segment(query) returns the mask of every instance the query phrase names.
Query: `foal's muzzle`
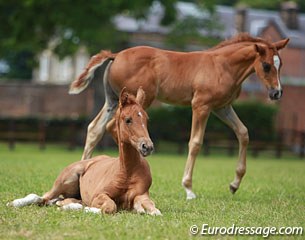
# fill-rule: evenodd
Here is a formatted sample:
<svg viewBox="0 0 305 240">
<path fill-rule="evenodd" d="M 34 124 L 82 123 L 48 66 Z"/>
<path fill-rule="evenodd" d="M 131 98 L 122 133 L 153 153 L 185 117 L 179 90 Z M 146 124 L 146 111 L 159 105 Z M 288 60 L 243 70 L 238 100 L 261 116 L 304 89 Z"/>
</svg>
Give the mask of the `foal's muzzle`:
<svg viewBox="0 0 305 240">
<path fill-rule="evenodd" d="M 142 156 L 145 157 L 149 155 L 153 152 L 154 148 L 153 143 L 152 144 L 151 140 L 142 140 L 139 145 L 139 150 Z"/>
<path fill-rule="evenodd" d="M 277 89 L 271 88 L 269 91 L 269 96 L 271 100 L 279 100 L 281 97 L 283 93 L 282 89 Z"/>
</svg>

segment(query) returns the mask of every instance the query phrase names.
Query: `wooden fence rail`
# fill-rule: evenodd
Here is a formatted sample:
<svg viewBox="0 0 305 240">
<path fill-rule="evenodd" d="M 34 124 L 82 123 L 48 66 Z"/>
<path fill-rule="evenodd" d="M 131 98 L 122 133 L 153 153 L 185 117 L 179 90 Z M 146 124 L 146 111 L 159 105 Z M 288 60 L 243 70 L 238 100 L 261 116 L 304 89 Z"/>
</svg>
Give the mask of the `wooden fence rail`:
<svg viewBox="0 0 305 240">
<path fill-rule="evenodd" d="M 86 123 L 86 121 L 65 120 L 64 124 L 56 123 L 58 124 L 50 123 L 50 120 L 42 119 L 38 120 L 36 119 L 31 122 L 30 120 L 18 119 L 0 119 L 0 141 L 7 142 L 10 150 L 14 150 L 17 142 L 33 142 L 38 143 L 40 149 L 43 150 L 46 146 L 46 142 L 65 142 L 69 149 L 74 149 L 77 144 L 77 140 L 76 136 L 79 131 L 85 131 L 84 126 Z M 57 137 L 53 138 L 55 134 Z"/>
<path fill-rule="evenodd" d="M 81 132 L 83 134 L 82 138 L 84 138 L 88 121 L 85 119 L 80 120 L 68 119 L 61 121 L 56 120 L 52 121 L 44 119 L 36 119 L 32 121 L 28 120 L 27 121 L 11 118 L 13 119 L 0 119 L 0 140 L 8 143 L 9 149 L 14 150 L 17 142 L 25 141 L 38 143 L 40 149 L 45 149 L 47 142 L 63 142 L 67 145 L 68 149 L 74 149 L 79 143 L 84 144 L 84 139 L 78 142 L 77 137 Z M 304 158 L 305 154 L 305 131 L 298 131 L 286 129 L 278 133 L 275 141 L 261 141 L 254 139 L 250 139 L 249 150 L 253 157 L 258 157 L 260 153 L 267 150 L 269 151 L 273 151 L 275 157 L 280 158 L 284 151 L 290 151 L 296 153 L 300 158 Z M 222 133 L 213 132 L 213 133 L 206 134 L 203 146 L 203 154 L 207 155 L 211 154 L 211 149 L 220 148 L 225 150 L 230 157 L 238 151 L 238 144 L 236 139 L 233 135 L 228 138 L 224 137 Z M 180 142 L 178 145 L 178 152 L 182 152 L 185 144 Z"/>
</svg>

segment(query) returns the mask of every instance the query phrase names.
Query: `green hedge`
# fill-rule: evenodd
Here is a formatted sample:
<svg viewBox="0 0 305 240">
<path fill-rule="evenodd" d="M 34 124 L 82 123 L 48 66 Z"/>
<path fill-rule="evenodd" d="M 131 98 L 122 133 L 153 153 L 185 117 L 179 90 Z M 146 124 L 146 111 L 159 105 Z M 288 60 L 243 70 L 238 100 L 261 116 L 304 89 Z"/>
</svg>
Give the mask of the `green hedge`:
<svg viewBox="0 0 305 240">
<path fill-rule="evenodd" d="M 192 113 L 190 107 L 161 106 L 163 107 L 149 109 L 148 113 L 150 118 L 149 123 L 149 127 L 150 133 L 154 141 L 161 140 L 180 142 L 188 141 L 190 134 Z M 241 102 L 234 104 L 233 107 L 237 114 L 248 129 L 250 138 L 251 140 L 262 141 L 273 141 L 276 135 L 275 128 L 275 119 L 277 111 L 277 105 L 266 104 L 257 102 Z M 217 135 L 223 138 L 234 137 L 234 132 L 230 129 L 214 115 L 211 114 L 208 121 L 206 132 L 209 133 L 217 133 Z"/>
<path fill-rule="evenodd" d="M 270 141 L 275 140 L 276 134 L 275 122 L 278 109 L 278 106 L 274 104 L 266 104 L 254 102 L 246 102 L 242 103 L 234 105 L 236 112 L 240 118 L 247 127 L 249 132 L 250 139 L 266 141 Z"/>
<path fill-rule="evenodd" d="M 162 140 L 184 144 L 188 142 L 190 134 L 192 114 L 190 107 L 176 107 L 167 105 L 157 108 L 151 108 L 148 110 L 149 118 L 149 132 L 154 142 Z M 72 136 L 83 135 L 86 133 L 87 126 L 89 122 L 87 118 L 81 117 L 77 119 L 65 118 L 56 118 L 44 119 L 33 117 L 14 119 L 0 117 L 0 130 L 9 129 L 12 120 L 14 121 L 17 129 L 29 131 L 37 131 L 42 120 L 46 127 L 46 135 L 47 141 L 64 141 L 71 138 Z M 277 111 L 277 106 L 255 102 L 240 102 L 233 105 L 237 114 L 248 129 L 251 141 L 273 141 L 276 135 L 275 128 L 275 118 Z M 230 129 L 215 116 L 212 113 L 209 118 L 206 130 L 207 136 L 211 135 L 216 136 L 222 140 L 235 138 L 233 131 Z"/>
</svg>

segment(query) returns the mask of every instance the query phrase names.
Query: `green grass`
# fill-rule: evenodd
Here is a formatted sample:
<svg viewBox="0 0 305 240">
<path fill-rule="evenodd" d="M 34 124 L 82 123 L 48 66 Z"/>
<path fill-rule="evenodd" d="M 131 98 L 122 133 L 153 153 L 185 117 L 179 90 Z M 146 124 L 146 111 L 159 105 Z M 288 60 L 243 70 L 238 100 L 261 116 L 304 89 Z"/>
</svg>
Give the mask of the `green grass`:
<svg viewBox="0 0 305 240">
<path fill-rule="evenodd" d="M 0 239 L 150 239 L 200 239 L 204 236 L 190 236 L 189 231 L 190 226 L 194 224 L 200 225 L 205 224 L 214 227 L 230 227 L 233 223 L 237 226 L 264 227 L 272 226 L 279 227 L 300 226 L 305 227 L 305 161 L 291 158 L 279 160 L 265 157 L 255 159 L 248 157 L 248 170 L 240 189 L 233 197 L 228 189 L 229 183 L 233 180 L 236 159 L 223 155 L 199 156 L 195 166 L 193 185 L 198 198 L 191 201 L 185 200 L 185 193 L 181 186 L 181 182 L 186 156 L 156 153 L 148 159 L 150 163 L 153 176 L 153 185 L 150 190 L 152 198 L 163 214 L 162 217 L 139 215 L 124 211 L 110 216 L 90 214 L 79 212 L 67 212 L 59 211 L 54 207 L 45 207 L 31 206 L 18 209 L 6 207 L 6 203 L 16 198 L 23 197 L 29 193 L 42 194 L 50 188 L 61 169 L 70 163 L 79 159 L 81 155 L 81 149 L 71 152 L 59 147 L 49 145 L 45 151 L 39 151 L 37 146 L 18 144 L 15 151 L 10 152 L 5 144 L 0 144 Z M 208 239 L 248 239 L 249 237 L 217 235 L 213 237 L 204 237 Z M 273 239 L 302 239 L 304 236 L 291 236 L 269 237 Z M 251 239 L 262 239 L 262 236 L 252 236 Z M 117 155 L 114 151 L 110 155 Z"/>
</svg>

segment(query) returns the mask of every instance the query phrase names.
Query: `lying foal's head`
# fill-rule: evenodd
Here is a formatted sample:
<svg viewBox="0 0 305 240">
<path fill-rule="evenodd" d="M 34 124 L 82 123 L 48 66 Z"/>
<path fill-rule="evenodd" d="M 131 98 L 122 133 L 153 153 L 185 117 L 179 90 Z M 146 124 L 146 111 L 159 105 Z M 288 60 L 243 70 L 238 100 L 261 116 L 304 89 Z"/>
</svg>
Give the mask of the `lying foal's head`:
<svg viewBox="0 0 305 240">
<path fill-rule="evenodd" d="M 288 44 L 289 39 L 285 39 L 280 41 L 266 45 L 267 44 L 255 44 L 255 50 L 257 53 L 257 58 L 254 65 L 255 70 L 257 75 L 264 83 L 267 87 L 269 91 L 269 95 L 270 99 L 275 100 L 279 100 L 282 95 L 282 87 L 280 81 L 280 69 L 282 65 L 282 62 L 280 57 L 278 51 L 284 48 Z"/>
<path fill-rule="evenodd" d="M 119 143 L 128 143 L 132 145 L 143 157 L 147 156 L 152 153 L 154 148 L 147 129 L 147 123 L 148 117 L 142 106 L 144 102 L 145 98 L 145 94 L 141 87 L 137 90 L 137 96 L 135 97 L 127 92 L 125 87 L 121 92 L 119 102 L 119 108 L 116 114 L 116 124 L 118 133 L 118 137 Z"/>
</svg>

